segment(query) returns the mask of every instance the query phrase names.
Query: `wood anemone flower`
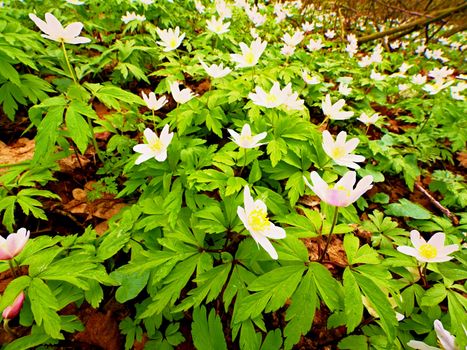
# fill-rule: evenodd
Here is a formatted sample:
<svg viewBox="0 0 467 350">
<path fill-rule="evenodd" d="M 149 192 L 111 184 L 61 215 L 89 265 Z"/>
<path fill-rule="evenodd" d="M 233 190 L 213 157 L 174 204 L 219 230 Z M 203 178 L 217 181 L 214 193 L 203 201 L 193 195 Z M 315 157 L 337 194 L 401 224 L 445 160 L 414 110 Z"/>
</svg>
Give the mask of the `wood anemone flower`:
<svg viewBox="0 0 467 350">
<path fill-rule="evenodd" d="M 9 234 L 6 239 L 0 236 L 0 260 L 10 260 L 17 256 L 22 251 L 28 240 L 30 235 L 30 231 L 26 230 L 26 228 L 21 228 L 15 233 Z"/>
<path fill-rule="evenodd" d="M 62 25 L 54 15 L 50 13 L 45 13 L 45 21 L 44 21 L 31 12 L 29 15 L 30 18 L 44 34 L 42 34 L 43 37 L 54 41 L 66 43 L 71 44 L 80 44 L 89 43 L 91 39 L 79 36 L 81 31 L 83 28 L 83 23 L 79 22 L 74 22 L 70 24 L 64 28 Z"/>
</svg>

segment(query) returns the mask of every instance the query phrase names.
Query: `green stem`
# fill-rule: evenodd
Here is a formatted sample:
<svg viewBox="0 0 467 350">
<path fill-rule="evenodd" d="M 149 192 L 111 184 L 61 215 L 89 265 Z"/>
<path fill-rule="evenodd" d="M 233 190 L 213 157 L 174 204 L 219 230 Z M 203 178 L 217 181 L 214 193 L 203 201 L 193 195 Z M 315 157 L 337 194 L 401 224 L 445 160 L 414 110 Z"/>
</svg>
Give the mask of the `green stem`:
<svg viewBox="0 0 467 350">
<path fill-rule="evenodd" d="M 17 277 L 17 272 L 15 268 L 11 259 L 9 261 L 8 259 L 9 266 L 12 273 L 15 278 Z"/>
<path fill-rule="evenodd" d="M 61 42 L 61 43 L 65 59 L 67 66 L 69 70 L 71 76 L 73 80 L 77 85 L 78 83 L 71 65 L 67 55 L 64 41 Z"/>
<path fill-rule="evenodd" d="M 104 162 L 104 159 L 102 155 L 98 146 L 97 141 L 94 134 L 93 129 L 92 123 L 90 118 L 88 117 L 86 117 L 92 137 L 91 136 L 93 146 L 94 146 L 96 154 L 101 162 Z"/>
<path fill-rule="evenodd" d="M 247 150 L 248 149 L 244 148 L 244 162 L 240 170 L 239 175 L 239 177 L 242 173 L 244 168 L 245 168 L 247 161 Z"/>
<path fill-rule="evenodd" d="M 332 223 L 331 227 L 326 244 L 323 251 L 320 256 L 318 261 L 321 262 L 322 262 L 327 252 L 327 250 L 332 238 L 333 231 L 337 222 L 338 215 L 338 211 L 339 207 L 336 206 L 335 209 Z"/>
<path fill-rule="evenodd" d="M 8 322 L 9 324 L 9 319 L 4 319 L 3 322 L 3 327 L 6 332 L 11 336 L 14 336 L 14 334 L 10 327 L 9 328 Z"/>
</svg>

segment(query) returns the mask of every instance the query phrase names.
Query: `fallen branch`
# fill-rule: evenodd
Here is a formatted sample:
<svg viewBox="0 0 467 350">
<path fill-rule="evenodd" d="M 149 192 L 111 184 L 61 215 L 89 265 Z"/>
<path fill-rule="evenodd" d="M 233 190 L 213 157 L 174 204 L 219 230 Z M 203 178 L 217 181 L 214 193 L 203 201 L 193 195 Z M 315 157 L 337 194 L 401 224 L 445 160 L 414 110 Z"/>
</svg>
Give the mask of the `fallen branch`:
<svg viewBox="0 0 467 350">
<path fill-rule="evenodd" d="M 435 207 L 436 207 L 445 215 L 452 221 L 453 225 L 457 226 L 459 223 L 459 219 L 446 208 L 431 195 L 421 184 L 417 183 L 415 183 L 415 187 L 426 196 Z"/>
<path fill-rule="evenodd" d="M 393 28 L 382 32 L 376 33 L 359 38 L 358 39 L 358 43 L 363 43 L 374 40 L 382 38 L 390 35 L 409 30 L 410 29 L 412 31 L 442 19 L 450 16 L 457 12 L 467 9 L 467 2 L 459 6 L 450 8 L 443 10 L 437 11 L 431 14 L 432 18 L 424 18 L 418 19 L 402 25 L 396 28 Z"/>
</svg>

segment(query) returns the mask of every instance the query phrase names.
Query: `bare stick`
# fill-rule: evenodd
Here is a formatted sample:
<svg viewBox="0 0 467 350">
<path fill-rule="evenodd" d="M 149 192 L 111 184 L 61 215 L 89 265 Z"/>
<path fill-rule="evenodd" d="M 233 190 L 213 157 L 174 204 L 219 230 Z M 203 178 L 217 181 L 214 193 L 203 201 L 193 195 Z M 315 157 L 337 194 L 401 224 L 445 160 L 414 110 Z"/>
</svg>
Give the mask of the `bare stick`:
<svg viewBox="0 0 467 350">
<path fill-rule="evenodd" d="M 459 219 L 446 208 L 431 195 L 427 190 L 423 188 L 421 184 L 417 183 L 415 183 L 415 187 L 425 195 L 430 201 L 435 206 L 445 215 L 452 221 L 453 225 L 457 226 L 459 223 Z"/>
</svg>

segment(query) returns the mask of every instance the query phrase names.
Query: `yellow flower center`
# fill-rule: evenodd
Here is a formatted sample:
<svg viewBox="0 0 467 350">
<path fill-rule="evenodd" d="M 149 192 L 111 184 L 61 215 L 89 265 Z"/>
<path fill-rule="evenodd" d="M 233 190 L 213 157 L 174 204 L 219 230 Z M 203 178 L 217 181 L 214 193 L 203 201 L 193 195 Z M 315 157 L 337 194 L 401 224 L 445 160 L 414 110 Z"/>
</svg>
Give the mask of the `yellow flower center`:
<svg viewBox="0 0 467 350">
<path fill-rule="evenodd" d="M 151 144 L 150 145 L 150 149 L 155 152 L 161 152 L 164 147 L 164 146 L 160 139 L 158 139 L 158 140 Z"/>
<path fill-rule="evenodd" d="M 176 38 L 172 38 L 171 40 L 170 38 L 169 45 L 172 48 L 176 48 L 177 46 L 177 40 Z"/>
<path fill-rule="evenodd" d="M 244 59 L 247 64 L 249 65 L 253 65 L 255 60 L 255 56 L 254 56 L 253 52 L 250 51 L 248 52 L 244 55 Z"/>
<path fill-rule="evenodd" d="M 272 104 L 276 103 L 278 99 L 276 95 L 269 93 L 268 93 L 266 97 L 266 101 L 270 104 Z"/>
<path fill-rule="evenodd" d="M 345 187 L 341 185 L 334 187 L 334 185 L 330 185 L 329 188 L 342 193 L 347 197 L 350 197 L 351 195 L 351 191 Z"/>
<path fill-rule="evenodd" d="M 255 231 L 263 231 L 270 226 L 270 223 L 265 210 L 261 209 L 253 209 L 249 214 L 248 219 L 248 223 L 252 230 Z"/>
<path fill-rule="evenodd" d="M 245 143 L 252 143 L 253 139 L 252 135 L 241 135 L 240 138 L 240 142 Z"/>
<path fill-rule="evenodd" d="M 426 244 L 421 245 L 419 249 L 419 252 L 421 256 L 427 259 L 432 259 L 436 257 L 437 255 L 437 248 L 430 244 L 426 243 Z"/>
<path fill-rule="evenodd" d="M 337 159 L 341 158 L 346 155 L 347 152 L 346 151 L 343 147 L 334 147 L 331 152 L 331 156 L 333 159 Z"/>
</svg>

